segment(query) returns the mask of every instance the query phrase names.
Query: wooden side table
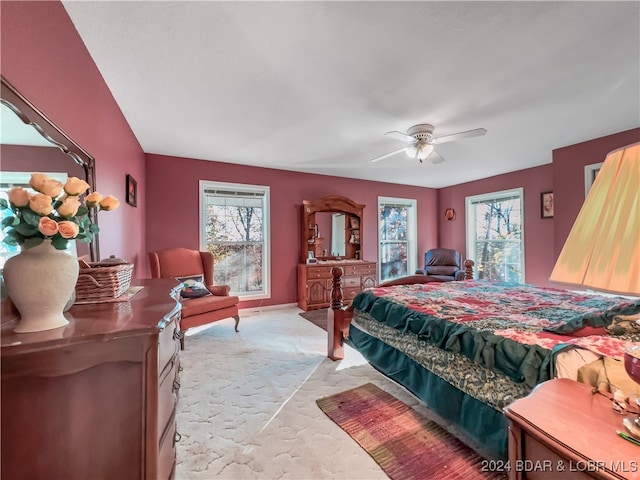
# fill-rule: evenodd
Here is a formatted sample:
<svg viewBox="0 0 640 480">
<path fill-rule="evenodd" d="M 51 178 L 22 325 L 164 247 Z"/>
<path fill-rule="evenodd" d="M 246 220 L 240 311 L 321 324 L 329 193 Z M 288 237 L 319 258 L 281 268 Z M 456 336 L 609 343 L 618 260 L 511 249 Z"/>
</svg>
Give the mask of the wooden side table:
<svg viewBox="0 0 640 480">
<path fill-rule="evenodd" d="M 533 479 L 585 479 L 590 478 L 639 480 L 640 476 L 640 448 L 616 435 L 616 430 L 623 430 L 622 421 L 623 416 L 613 411 L 610 398 L 598 393 L 592 393 L 592 387 L 567 379 L 556 379 L 541 384 L 528 396 L 511 403 L 505 410 L 509 423 L 509 457 L 507 468 L 510 480 Z"/>
</svg>

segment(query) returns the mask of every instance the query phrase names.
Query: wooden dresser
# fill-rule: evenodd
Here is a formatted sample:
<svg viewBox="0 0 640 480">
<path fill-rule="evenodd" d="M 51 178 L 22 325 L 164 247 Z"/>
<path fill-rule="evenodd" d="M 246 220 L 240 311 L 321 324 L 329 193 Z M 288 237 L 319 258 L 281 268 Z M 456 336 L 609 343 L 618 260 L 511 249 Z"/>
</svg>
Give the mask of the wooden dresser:
<svg viewBox="0 0 640 480">
<path fill-rule="evenodd" d="M 68 326 L 48 331 L 26 334 L 14 334 L 15 318 L 3 314 L 1 336 L 1 475 L 3 479 L 168 479 L 173 477 L 175 466 L 175 443 L 179 438 L 176 428 L 175 416 L 179 385 L 179 328 L 180 307 L 176 282 L 172 280 L 142 280 L 137 284 L 145 287 L 127 302 L 75 305 L 65 314 L 70 321 Z"/>
<path fill-rule="evenodd" d="M 331 300 L 332 276 L 331 271 L 333 267 L 343 267 L 343 298 L 346 305 L 362 290 L 376 285 L 377 266 L 375 262 L 349 260 L 344 262 L 336 261 L 324 261 L 320 263 L 311 265 L 303 264 L 298 264 L 298 306 L 304 311 L 328 307 Z"/>
<path fill-rule="evenodd" d="M 528 396 L 512 403 L 505 410 L 509 423 L 509 458 L 507 462 L 489 462 L 489 465 L 495 465 L 497 470 L 509 473 L 509 480 L 531 479 L 551 480 L 576 479 L 640 479 L 640 448 L 616 435 L 616 430 L 624 430 L 622 423 L 623 416 L 613 412 L 610 399 L 598 393 L 593 394 L 590 386 L 567 379 L 555 379 L 541 384 Z"/>
</svg>

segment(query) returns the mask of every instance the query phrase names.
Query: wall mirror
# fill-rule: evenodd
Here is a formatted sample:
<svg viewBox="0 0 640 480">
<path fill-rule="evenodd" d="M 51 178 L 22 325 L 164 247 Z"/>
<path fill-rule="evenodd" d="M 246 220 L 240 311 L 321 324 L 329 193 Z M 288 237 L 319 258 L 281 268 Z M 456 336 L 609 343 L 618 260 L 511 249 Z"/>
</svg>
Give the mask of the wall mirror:
<svg viewBox="0 0 640 480">
<path fill-rule="evenodd" d="M 90 186 L 91 191 L 95 191 L 95 159 L 75 142 L 3 77 L 1 77 L 0 104 L 0 155 L 2 159 L 0 166 L 0 194 L 15 185 L 28 185 L 30 174 L 35 171 L 45 172 L 61 180 L 73 176 L 85 179 Z M 75 242 L 75 250 L 78 256 L 88 255 L 91 261 L 99 261 L 99 241 L 97 233 L 91 243 Z M 2 244 L 0 252 L 4 258 L 18 252 L 6 251 L 6 246 Z M 97 211 L 89 212 L 92 221 L 97 224 Z"/>
</svg>

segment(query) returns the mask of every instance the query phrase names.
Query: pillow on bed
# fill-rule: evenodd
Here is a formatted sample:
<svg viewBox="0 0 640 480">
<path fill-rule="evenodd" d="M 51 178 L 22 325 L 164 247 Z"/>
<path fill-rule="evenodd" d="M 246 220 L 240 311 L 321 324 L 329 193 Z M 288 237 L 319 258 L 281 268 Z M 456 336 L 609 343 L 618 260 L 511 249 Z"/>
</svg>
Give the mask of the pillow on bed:
<svg viewBox="0 0 640 480">
<path fill-rule="evenodd" d="M 632 315 L 640 313 L 640 300 L 626 300 L 619 298 L 619 303 L 611 305 L 607 300 L 603 301 L 610 304 L 603 306 L 601 300 L 594 298 L 593 302 L 589 302 L 590 306 L 597 309 L 593 311 L 579 315 L 546 328 L 543 330 L 562 335 L 580 336 L 575 333 L 587 327 L 604 328 L 605 330 L 613 323 L 616 316 L 621 316 Z M 596 305 L 599 301 L 601 305 Z"/>
<path fill-rule="evenodd" d="M 209 295 L 211 295 L 211 293 L 206 287 L 204 283 L 204 279 L 203 275 L 195 275 L 191 276 L 181 277 L 175 278 L 182 283 L 181 297 L 186 299 L 191 298 L 197 298 Z"/>
<path fill-rule="evenodd" d="M 635 334 L 640 334 L 640 315 L 615 315 L 610 325 L 605 328 L 610 335 L 618 336 L 616 335 Z"/>
</svg>

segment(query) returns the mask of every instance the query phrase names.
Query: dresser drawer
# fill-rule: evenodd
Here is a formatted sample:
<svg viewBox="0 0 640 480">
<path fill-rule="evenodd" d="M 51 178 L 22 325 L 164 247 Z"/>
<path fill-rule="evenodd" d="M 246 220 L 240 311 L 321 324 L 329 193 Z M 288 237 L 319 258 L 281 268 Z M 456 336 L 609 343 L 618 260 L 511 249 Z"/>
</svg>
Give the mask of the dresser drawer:
<svg viewBox="0 0 640 480">
<path fill-rule="evenodd" d="M 359 276 L 355 276 L 357 277 L 344 277 L 343 280 L 343 288 L 355 287 L 359 288 L 361 284 L 361 280 Z"/>
<path fill-rule="evenodd" d="M 168 366 L 179 350 L 179 326 L 176 320 L 170 323 L 160 332 L 158 342 L 158 371 L 161 377 Z"/>
<path fill-rule="evenodd" d="M 307 267 L 307 274 L 308 278 L 332 278 L 331 271 L 331 267 Z"/>
<path fill-rule="evenodd" d="M 360 287 L 353 287 L 351 288 L 343 288 L 343 301 L 346 302 L 350 301 L 361 291 Z"/>
<path fill-rule="evenodd" d="M 375 268 L 376 270 L 375 264 L 364 264 L 360 265 L 349 265 L 344 267 L 344 275 L 357 275 L 370 274 L 375 273 Z"/>
<path fill-rule="evenodd" d="M 159 386 L 158 399 L 158 430 L 161 435 L 170 418 L 174 416 L 178 398 L 178 393 L 180 386 L 179 382 L 176 377 L 177 369 L 174 369 L 165 376 Z"/>
<path fill-rule="evenodd" d="M 158 479 L 167 480 L 171 479 L 175 469 L 176 449 L 175 443 L 178 441 L 179 437 L 176 430 L 175 416 L 172 416 L 162 437 L 159 445 L 158 458 L 158 466 L 157 477 Z"/>
</svg>

